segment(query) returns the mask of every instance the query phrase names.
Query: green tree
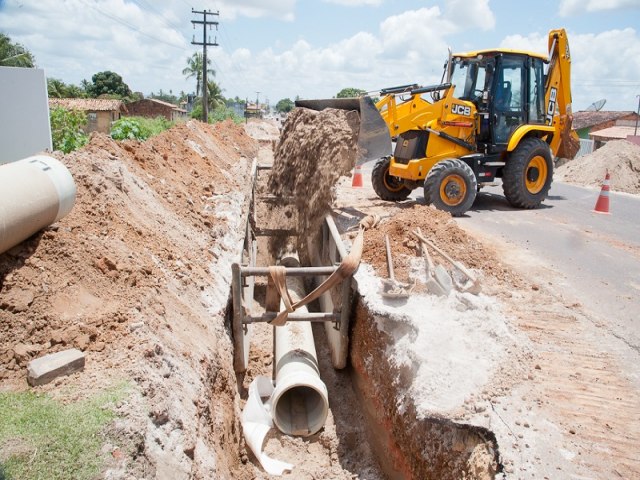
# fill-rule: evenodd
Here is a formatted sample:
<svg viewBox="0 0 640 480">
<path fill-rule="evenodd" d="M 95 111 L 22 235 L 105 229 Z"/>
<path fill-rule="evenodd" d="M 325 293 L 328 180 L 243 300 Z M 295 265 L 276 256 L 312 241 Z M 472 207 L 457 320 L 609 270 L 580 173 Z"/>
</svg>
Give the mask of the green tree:
<svg viewBox="0 0 640 480">
<path fill-rule="evenodd" d="M 92 84 L 88 85 L 87 92 L 91 97 L 97 97 L 104 94 L 116 96 L 122 98 L 131 96 L 132 92 L 127 84 L 125 83 L 120 75 L 114 72 L 109 71 L 97 72 L 92 77 Z"/>
<path fill-rule="evenodd" d="M 222 90 L 216 82 L 212 80 L 213 81 L 208 81 L 207 98 L 208 104 L 210 109 L 214 110 L 219 107 L 225 106 L 226 105 L 224 96 L 222 94 Z"/>
<path fill-rule="evenodd" d="M 339 92 L 337 93 L 336 98 L 348 98 L 359 97 L 368 93 L 364 90 L 355 88 L 344 88 Z"/>
<path fill-rule="evenodd" d="M 280 113 L 287 113 L 291 111 L 294 107 L 294 103 L 291 99 L 287 98 L 279 100 L 275 107 L 276 111 Z"/>
<path fill-rule="evenodd" d="M 61 80 L 53 78 L 47 78 L 47 84 L 48 94 L 49 98 L 82 98 L 86 97 L 86 92 L 81 87 L 71 84 L 66 84 Z"/>
<path fill-rule="evenodd" d="M 11 39 L 7 35 L 0 33 L 0 66 L 35 68 L 35 60 L 32 54 L 24 47 L 20 44 L 11 42 Z"/>
<path fill-rule="evenodd" d="M 83 132 L 82 127 L 86 125 L 87 121 L 85 113 L 77 110 L 68 110 L 58 106 L 50 111 L 50 121 L 53 145 L 54 150 L 59 150 L 68 153 L 81 147 L 87 143 L 88 139 L 87 135 Z"/>
<path fill-rule="evenodd" d="M 182 70 L 182 74 L 186 76 L 187 79 L 196 77 L 196 95 L 200 96 L 202 92 L 201 91 L 203 68 L 203 55 L 199 52 L 195 52 L 192 56 L 187 59 L 187 66 Z M 207 68 L 207 73 L 214 77 L 216 72 L 211 68 Z M 211 61 L 208 57 L 207 62 L 207 67 L 211 66 Z"/>
</svg>

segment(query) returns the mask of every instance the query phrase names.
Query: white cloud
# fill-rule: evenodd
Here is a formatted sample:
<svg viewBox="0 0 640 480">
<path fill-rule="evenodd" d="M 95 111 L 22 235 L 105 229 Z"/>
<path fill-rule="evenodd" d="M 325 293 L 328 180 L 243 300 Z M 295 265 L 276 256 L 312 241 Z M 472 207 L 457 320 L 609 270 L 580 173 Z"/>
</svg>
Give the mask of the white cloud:
<svg viewBox="0 0 640 480">
<path fill-rule="evenodd" d="M 383 3 L 383 0 L 323 0 L 327 3 L 331 3 L 350 7 L 367 5 L 372 6 L 377 6 Z"/>
<path fill-rule="evenodd" d="M 289 21 L 293 21 L 295 17 L 294 13 L 296 0 L 218 0 L 215 4 L 215 8 L 219 10 L 221 19 L 226 20 L 232 20 L 240 16 L 244 16 L 253 18 L 268 17 Z"/>
<path fill-rule="evenodd" d="M 627 28 L 622 30 L 614 30 L 593 34 L 579 34 L 567 33 L 570 46 L 572 62 L 571 76 L 573 107 L 575 111 L 587 108 L 593 102 L 602 98 L 607 99 L 607 108 L 613 110 L 633 110 L 637 104 L 636 94 L 640 86 L 640 63 L 634 60 L 640 58 L 640 38 L 634 29 Z M 547 54 L 547 34 L 534 33 L 526 37 L 518 35 L 506 37 L 501 43 L 501 47 L 527 50 Z"/>
<path fill-rule="evenodd" d="M 559 8 L 559 16 L 568 16 L 580 14 L 586 12 L 595 12 L 609 10 L 617 10 L 629 8 L 640 8 L 640 0 L 561 0 Z"/>
<path fill-rule="evenodd" d="M 446 2 L 446 8 L 445 15 L 447 19 L 453 23 L 457 24 L 462 28 L 478 27 L 485 31 L 495 28 L 495 17 L 489 5 L 489 0 L 476 0 L 472 1 L 466 0 L 450 0 Z"/>
<path fill-rule="evenodd" d="M 381 38 L 384 46 L 385 54 L 399 58 L 413 54 L 417 54 L 418 58 L 433 55 L 433 52 L 439 52 L 440 56 L 445 55 L 446 49 L 445 37 L 456 31 L 458 27 L 452 22 L 443 17 L 440 9 L 436 6 L 402 13 L 388 18 L 382 22 L 380 28 Z"/>
<path fill-rule="evenodd" d="M 257 53 L 237 50 L 230 54 L 220 51 L 217 60 L 225 72 L 230 72 L 234 86 L 250 90 L 269 90 L 275 101 L 286 96 L 299 95 L 306 98 L 331 97 L 344 87 L 355 87 L 373 91 L 378 89 L 406 83 L 432 84 L 440 81 L 447 52 L 447 42 L 455 33 L 470 29 L 485 29 L 495 24 L 495 20 L 486 0 L 467 5 L 465 15 L 456 15 L 456 11 L 464 7 L 456 0 L 444 12 L 437 6 L 402 12 L 384 19 L 380 24 L 377 32 L 359 32 L 352 36 L 323 47 L 317 47 L 305 41 L 299 41 L 283 51 L 277 52 L 270 48 Z"/>
</svg>

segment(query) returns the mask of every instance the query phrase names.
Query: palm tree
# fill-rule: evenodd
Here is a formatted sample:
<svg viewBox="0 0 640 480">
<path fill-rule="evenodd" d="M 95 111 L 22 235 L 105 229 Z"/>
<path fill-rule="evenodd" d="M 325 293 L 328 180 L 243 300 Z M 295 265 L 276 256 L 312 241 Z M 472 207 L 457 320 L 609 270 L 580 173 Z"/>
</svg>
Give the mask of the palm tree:
<svg viewBox="0 0 640 480">
<path fill-rule="evenodd" d="M 35 68 L 35 63 L 33 55 L 24 47 L 17 43 L 12 43 L 10 38 L 0 32 L 0 66 L 24 67 Z"/>
<path fill-rule="evenodd" d="M 187 67 L 183 69 L 182 74 L 186 76 L 187 79 L 195 77 L 197 82 L 196 95 L 200 97 L 201 91 L 201 87 L 203 71 L 203 55 L 199 52 L 195 52 L 192 56 L 187 59 Z M 213 69 L 207 68 L 207 73 L 214 77 L 216 72 Z M 211 61 L 208 57 L 207 62 L 207 66 L 211 65 Z"/>
<path fill-rule="evenodd" d="M 212 80 L 207 82 L 208 84 L 207 97 L 209 108 L 212 110 L 225 105 L 225 99 L 222 94 L 222 90 L 216 82 Z"/>
</svg>

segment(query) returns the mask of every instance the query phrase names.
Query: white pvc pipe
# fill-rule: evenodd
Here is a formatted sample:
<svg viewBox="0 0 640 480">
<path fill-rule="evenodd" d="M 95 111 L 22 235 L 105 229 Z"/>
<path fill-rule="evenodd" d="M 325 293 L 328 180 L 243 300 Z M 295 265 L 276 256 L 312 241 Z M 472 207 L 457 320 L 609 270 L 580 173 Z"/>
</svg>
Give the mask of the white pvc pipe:
<svg viewBox="0 0 640 480">
<path fill-rule="evenodd" d="M 273 422 L 284 434 L 304 436 L 313 435 L 323 427 L 328 414 L 328 394 L 326 386 L 320 378 L 317 358 L 312 331 L 311 323 L 295 321 L 275 329 L 275 359 L 276 377 L 275 388 L 271 398 Z M 305 296 L 304 288 L 301 277 L 287 277 L 287 287 L 294 302 Z M 296 258 L 289 257 L 280 261 L 287 266 L 300 266 Z M 306 307 L 299 307 L 296 312 L 307 312 Z"/>
<path fill-rule="evenodd" d="M 70 212 L 75 203 L 76 187 L 70 172 L 62 163 L 52 157 L 38 155 L 0 166 L 0 254 L 8 250 L 42 229 L 61 219 Z"/>
</svg>

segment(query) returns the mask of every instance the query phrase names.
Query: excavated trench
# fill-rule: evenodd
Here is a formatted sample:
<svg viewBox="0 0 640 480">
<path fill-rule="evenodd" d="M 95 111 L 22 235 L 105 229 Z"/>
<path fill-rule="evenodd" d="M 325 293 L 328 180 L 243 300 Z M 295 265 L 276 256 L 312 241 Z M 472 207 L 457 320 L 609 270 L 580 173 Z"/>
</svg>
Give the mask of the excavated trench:
<svg viewBox="0 0 640 480">
<path fill-rule="evenodd" d="M 272 429 L 264 442 L 264 451 L 271 456 L 294 464 L 293 470 L 280 478 L 455 479 L 492 479 L 501 469 L 497 441 L 492 432 L 484 428 L 453 420 L 444 414 L 421 415 L 409 394 L 418 367 L 397 364 L 388 354 L 399 336 L 413 335 L 402 314 L 382 313 L 371 308 L 358 290 L 358 282 L 351 279 L 352 287 L 348 306 L 348 363 L 344 369 L 335 369 L 327 335 L 331 328 L 315 322 L 313 326 L 320 376 L 327 386 L 330 410 L 326 425 L 319 433 L 306 437 L 291 437 Z M 275 265 L 274 245 L 282 245 L 282 231 L 295 224 L 295 208 L 258 201 L 257 216 L 249 224 L 271 236 L 257 236 L 256 241 L 256 266 Z M 237 375 L 242 401 L 246 400 L 249 384 L 258 375 L 272 376 L 274 368 L 274 326 L 254 323 L 246 372 Z M 309 265 L 327 252 L 326 235 L 319 234 L 306 248 L 297 241 L 304 264 Z M 264 312 L 267 293 L 267 277 L 256 278 L 253 289 L 254 311 Z M 341 288 L 333 288 L 331 295 L 336 312 L 342 309 Z M 309 305 L 309 312 L 323 311 L 323 305 L 316 301 Z M 265 193 L 268 189 L 258 176 L 257 192 Z M 249 452 L 249 460 L 260 469 L 258 459 Z M 316 284 L 307 278 L 306 288 L 309 292 Z M 374 275 L 368 270 L 358 275 Z"/>
</svg>

